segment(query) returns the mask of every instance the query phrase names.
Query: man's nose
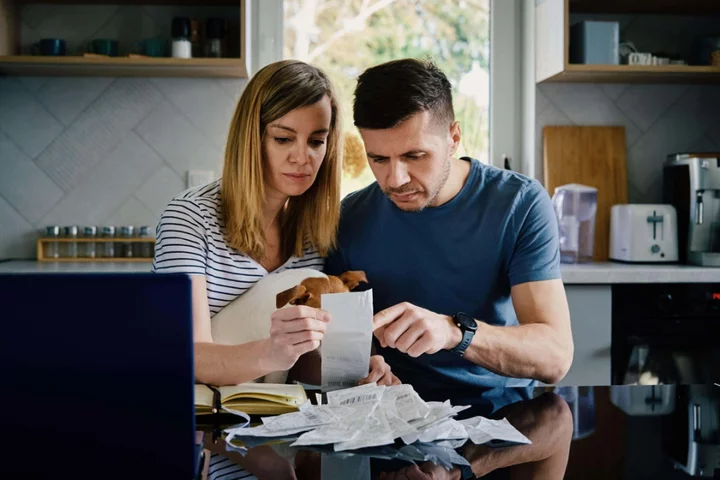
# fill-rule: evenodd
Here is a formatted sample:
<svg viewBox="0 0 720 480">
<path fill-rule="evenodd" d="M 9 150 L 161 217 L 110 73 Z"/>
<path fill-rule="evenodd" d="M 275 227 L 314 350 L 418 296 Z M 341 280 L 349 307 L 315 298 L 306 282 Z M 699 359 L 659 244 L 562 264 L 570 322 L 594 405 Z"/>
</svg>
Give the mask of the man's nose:
<svg viewBox="0 0 720 480">
<path fill-rule="evenodd" d="M 388 187 L 393 188 L 397 188 L 408 183 L 410 179 L 406 162 L 398 160 L 390 160 L 389 163 L 390 164 L 389 169 L 387 181 L 388 181 Z"/>
</svg>

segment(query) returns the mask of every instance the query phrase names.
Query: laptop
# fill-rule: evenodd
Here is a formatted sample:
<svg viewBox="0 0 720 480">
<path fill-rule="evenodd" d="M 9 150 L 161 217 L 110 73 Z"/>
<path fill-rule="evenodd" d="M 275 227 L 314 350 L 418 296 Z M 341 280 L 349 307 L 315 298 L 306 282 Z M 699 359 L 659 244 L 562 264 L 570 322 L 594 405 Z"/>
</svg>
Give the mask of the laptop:
<svg viewBox="0 0 720 480">
<path fill-rule="evenodd" d="M 5 478 L 51 478 L 65 474 L 73 478 L 157 478 L 190 479 L 195 476 L 197 464 L 193 399 L 193 368 L 191 286 L 187 275 L 144 274 L 34 274 L 0 275 L 0 430 L 4 437 L 0 477 Z"/>
</svg>

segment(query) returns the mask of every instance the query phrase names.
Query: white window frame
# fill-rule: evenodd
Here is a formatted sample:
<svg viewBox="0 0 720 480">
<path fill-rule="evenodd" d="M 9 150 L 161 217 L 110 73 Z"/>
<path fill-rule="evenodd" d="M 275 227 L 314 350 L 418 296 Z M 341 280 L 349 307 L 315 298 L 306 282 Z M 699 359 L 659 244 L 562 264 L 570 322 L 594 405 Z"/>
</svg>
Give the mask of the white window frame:
<svg viewBox="0 0 720 480">
<path fill-rule="evenodd" d="M 490 0 L 491 9 L 490 36 L 490 90 L 489 123 L 490 137 L 489 160 L 495 166 L 503 168 L 503 155 L 510 157 L 512 169 L 525 173 L 522 158 L 523 154 L 522 133 L 522 71 L 521 0 Z M 251 0 L 250 7 L 251 30 L 249 51 L 251 74 L 268 64 L 282 59 L 284 30 L 283 19 L 283 0 Z"/>
</svg>

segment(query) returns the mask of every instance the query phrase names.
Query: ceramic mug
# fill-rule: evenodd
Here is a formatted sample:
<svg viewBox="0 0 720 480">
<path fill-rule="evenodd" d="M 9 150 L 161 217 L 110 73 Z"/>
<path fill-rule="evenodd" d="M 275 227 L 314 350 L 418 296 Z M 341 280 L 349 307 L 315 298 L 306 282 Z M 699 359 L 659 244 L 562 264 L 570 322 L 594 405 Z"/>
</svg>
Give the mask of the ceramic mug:
<svg viewBox="0 0 720 480">
<path fill-rule="evenodd" d="M 50 38 L 42 39 L 38 42 L 32 45 L 32 51 L 33 55 L 56 56 L 64 56 L 66 53 L 66 43 L 64 39 Z"/>
<path fill-rule="evenodd" d="M 95 54 L 111 56 L 111 57 L 118 56 L 118 41 L 111 39 L 93 39 L 88 46 L 88 51 Z"/>
<path fill-rule="evenodd" d="M 166 40 L 159 38 L 150 38 L 140 41 L 137 45 L 137 49 L 139 53 L 151 57 L 166 57 Z"/>
</svg>

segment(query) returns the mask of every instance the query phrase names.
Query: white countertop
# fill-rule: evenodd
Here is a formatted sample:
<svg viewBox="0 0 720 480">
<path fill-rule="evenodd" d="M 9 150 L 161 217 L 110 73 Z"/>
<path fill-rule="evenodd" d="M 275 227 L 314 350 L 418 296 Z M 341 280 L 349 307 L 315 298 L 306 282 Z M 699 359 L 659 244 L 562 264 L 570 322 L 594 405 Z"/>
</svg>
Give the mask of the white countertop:
<svg viewBox="0 0 720 480">
<path fill-rule="evenodd" d="M 151 271 L 152 266 L 152 262 L 71 262 L 40 262 L 28 260 L 13 260 L 9 261 L 0 262 L 0 274 L 5 273 L 147 273 Z"/>
<path fill-rule="evenodd" d="M 651 264 L 636 265 L 608 262 L 600 263 L 578 264 L 573 265 L 565 264 L 561 265 L 562 279 L 565 284 L 601 284 L 636 283 L 720 283 L 720 268 L 704 267 L 685 265 Z"/>
<path fill-rule="evenodd" d="M 565 284 L 598 284 L 631 283 L 720 283 L 720 268 L 700 267 L 684 265 L 631 265 L 608 262 L 570 265 L 566 264 L 561 265 L 562 279 Z M 44 263 L 33 261 L 8 261 L 0 263 L 0 273 L 143 273 L 151 271 L 152 262 L 125 262 L 111 263 L 93 262 Z"/>
</svg>

